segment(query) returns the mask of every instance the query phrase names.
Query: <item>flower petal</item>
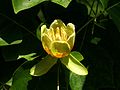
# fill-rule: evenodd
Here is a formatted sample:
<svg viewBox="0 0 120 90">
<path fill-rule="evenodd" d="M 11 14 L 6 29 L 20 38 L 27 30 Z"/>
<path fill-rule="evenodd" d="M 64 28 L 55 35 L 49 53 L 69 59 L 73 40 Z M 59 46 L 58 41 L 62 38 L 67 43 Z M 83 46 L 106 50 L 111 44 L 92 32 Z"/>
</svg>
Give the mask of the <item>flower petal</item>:
<svg viewBox="0 0 120 90">
<path fill-rule="evenodd" d="M 56 42 L 52 42 L 50 49 L 52 54 L 54 54 L 52 55 L 58 58 L 60 58 L 66 56 L 70 53 L 70 47 L 66 42 L 62 41 L 54 41 Z"/>
<path fill-rule="evenodd" d="M 77 59 L 72 57 L 74 56 L 71 57 L 70 55 L 66 57 L 60 59 L 63 64 L 71 71 L 79 75 L 87 75 L 88 73 L 87 68 L 85 68 L 85 66 L 77 60 L 75 60 Z"/>
<path fill-rule="evenodd" d="M 66 33 L 67 31 L 67 36 L 69 36 L 73 34 L 74 33 L 75 35 L 75 28 L 74 24 L 70 23 L 68 23 L 67 25 L 67 29 Z"/>
<path fill-rule="evenodd" d="M 50 45 L 52 41 L 50 39 L 47 34 L 43 34 L 41 38 L 42 44 L 45 51 L 49 54 L 51 53 L 49 47 L 50 49 Z"/>
<path fill-rule="evenodd" d="M 74 33 L 70 36 L 69 37 L 67 41 L 68 44 L 70 45 L 71 49 L 73 48 L 75 40 L 75 33 Z"/>
<path fill-rule="evenodd" d="M 47 30 L 47 29 L 46 25 L 42 25 L 41 28 L 41 39 L 43 34 L 44 36 L 44 34 Z"/>
<path fill-rule="evenodd" d="M 66 26 L 61 20 L 57 19 L 56 20 L 55 19 L 51 25 L 50 24 L 50 29 L 57 29 L 55 28 L 60 27 L 60 28 L 63 27 L 61 28 L 66 28 Z"/>
</svg>

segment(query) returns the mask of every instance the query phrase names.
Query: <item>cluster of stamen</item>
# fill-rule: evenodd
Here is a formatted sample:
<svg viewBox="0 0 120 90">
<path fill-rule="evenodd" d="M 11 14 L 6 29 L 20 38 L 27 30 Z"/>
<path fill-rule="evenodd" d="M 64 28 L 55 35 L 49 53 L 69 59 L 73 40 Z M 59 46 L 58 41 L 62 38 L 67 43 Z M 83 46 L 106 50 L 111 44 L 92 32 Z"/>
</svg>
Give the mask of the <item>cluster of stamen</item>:
<svg viewBox="0 0 120 90">
<path fill-rule="evenodd" d="M 51 28 L 49 29 L 47 35 L 48 33 L 48 35 L 52 42 L 53 41 L 67 41 L 67 34 L 64 29 L 66 28 L 62 27 L 56 27 L 55 29 Z"/>
</svg>

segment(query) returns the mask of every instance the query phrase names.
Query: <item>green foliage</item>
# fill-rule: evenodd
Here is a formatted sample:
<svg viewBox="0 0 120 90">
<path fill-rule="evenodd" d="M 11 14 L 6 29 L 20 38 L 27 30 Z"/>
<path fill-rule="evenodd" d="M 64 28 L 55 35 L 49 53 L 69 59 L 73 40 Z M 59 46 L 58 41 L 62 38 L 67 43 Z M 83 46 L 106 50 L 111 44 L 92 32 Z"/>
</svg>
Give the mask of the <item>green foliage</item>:
<svg viewBox="0 0 120 90">
<path fill-rule="evenodd" d="M 109 0 L 100 0 L 101 3 L 105 11 L 106 7 L 107 9 L 108 3 Z"/>
<path fill-rule="evenodd" d="M 80 53 L 76 52 L 76 55 L 74 51 L 74 53 L 72 53 L 66 57 L 60 59 L 63 64 L 71 71 L 79 75 L 87 75 L 88 73 L 87 69 L 83 66 L 85 65 L 83 65 L 78 61 L 83 59 L 83 57 Z"/>
<path fill-rule="evenodd" d="M 91 44 L 92 43 L 97 45 L 98 43 L 101 39 L 97 37 L 95 37 L 91 40 Z"/>
<path fill-rule="evenodd" d="M 39 4 L 45 1 L 49 1 L 47 0 L 22 0 L 20 1 L 12 0 L 12 2 L 15 14 L 16 13 L 20 12 L 19 11 L 27 9 Z M 72 0 L 61 0 L 63 1 L 59 0 L 52 0 L 50 1 L 58 4 L 64 7 L 67 7 L 71 1 Z"/>
<path fill-rule="evenodd" d="M 22 0 L 20 1 L 12 0 L 13 8 L 14 8 L 14 12 L 17 13 L 22 10 L 30 8 L 36 5 L 45 1 L 48 1 L 46 0 Z"/>
<path fill-rule="evenodd" d="M 31 75 L 36 76 L 40 76 L 47 73 L 52 67 L 52 66 L 56 64 L 57 60 L 56 58 L 52 57 L 49 55 L 44 58 L 31 68 L 30 73 Z"/>
<path fill-rule="evenodd" d="M 87 0 L 82 0 L 81 2 L 87 6 L 88 10 L 88 16 L 89 14 L 92 18 L 93 17 L 97 16 L 101 14 L 101 12 L 103 12 L 105 8 L 103 7 L 105 7 L 104 3 L 102 2 L 102 3 L 98 0 L 89 0 L 91 1 Z M 103 4 L 104 6 L 102 6 Z M 101 0 L 101 1 L 102 1 L 102 0 Z"/>
<path fill-rule="evenodd" d="M 116 25 L 119 31 L 120 31 L 120 24 L 119 26 L 120 20 L 120 11 L 119 13 L 120 7 L 120 3 L 117 3 L 119 4 L 109 10 L 110 15 L 112 19 Z"/>
<path fill-rule="evenodd" d="M 12 0 L 12 4 L 10 0 L 1 0 L 0 3 L 0 48 L 1 52 L 0 57 L 0 89 L 3 90 L 36 90 L 34 89 L 41 90 L 48 90 L 48 88 L 51 90 L 56 90 L 58 83 L 61 90 L 101 90 L 105 89 L 108 90 L 114 89 L 118 90 L 120 87 L 120 74 L 119 70 L 120 66 L 120 57 L 119 53 L 120 49 L 120 24 L 119 26 L 120 20 L 120 0 Z M 59 59 L 48 56 L 46 57 L 47 53 L 44 52 L 41 42 L 41 31 L 40 29 L 43 24 L 47 25 L 48 28 L 51 22 L 56 19 L 60 19 L 66 24 L 70 22 L 75 25 L 75 29 L 76 35 L 75 44 L 71 53 L 66 57 Z M 59 44 L 57 48 L 60 48 Z M 85 66 L 88 67 L 86 70 Z"/>
<path fill-rule="evenodd" d="M 26 62 L 16 70 L 13 76 L 12 87 L 11 85 L 10 90 L 27 90 L 28 81 L 32 79 L 32 77 L 29 73 L 29 66 L 30 62 L 28 65 L 28 62 Z M 21 85 L 21 83 L 22 83 L 22 84 Z"/>
<path fill-rule="evenodd" d="M 30 53 L 32 54 L 24 55 L 19 55 L 19 57 L 17 59 L 25 58 L 26 60 L 30 61 L 34 60 L 37 56 L 36 55 L 35 57 L 36 53 Z"/>
<path fill-rule="evenodd" d="M 0 46 L 5 46 L 9 45 L 18 44 L 22 42 L 22 40 L 17 40 L 10 43 L 10 44 L 6 42 L 6 41 L 1 38 L 0 39 Z"/>
<path fill-rule="evenodd" d="M 70 75 L 69 81 L 71 89 L 74 90 L 83 90 L 83 86 L 85 81 L 86 76 L 78 75 L 74 73 L 71 72 Z"/>
<path fill-rule="evenodd" d="M 72 57 L 77 60 L 80 61 L 82 61 L 84 58 L 81 53 L 80 53 L 76 51 L 73 51 L 70 53 L 71 57 Z"/>
</svg>

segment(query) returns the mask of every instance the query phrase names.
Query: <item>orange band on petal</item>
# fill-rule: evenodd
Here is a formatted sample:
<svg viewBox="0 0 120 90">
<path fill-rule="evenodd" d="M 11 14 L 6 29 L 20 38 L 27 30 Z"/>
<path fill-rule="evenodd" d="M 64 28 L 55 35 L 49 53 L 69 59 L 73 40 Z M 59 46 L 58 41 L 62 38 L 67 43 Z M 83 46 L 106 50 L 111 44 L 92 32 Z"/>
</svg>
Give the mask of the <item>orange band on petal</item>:
<svg viewBox="0 0 120 90">
<path fill-rule="evenodd" d="M 50 54 L 52 53 L 50 52 L 49 48 L 46 47 L 44 48 L 47 53 Z"/>
</svg>

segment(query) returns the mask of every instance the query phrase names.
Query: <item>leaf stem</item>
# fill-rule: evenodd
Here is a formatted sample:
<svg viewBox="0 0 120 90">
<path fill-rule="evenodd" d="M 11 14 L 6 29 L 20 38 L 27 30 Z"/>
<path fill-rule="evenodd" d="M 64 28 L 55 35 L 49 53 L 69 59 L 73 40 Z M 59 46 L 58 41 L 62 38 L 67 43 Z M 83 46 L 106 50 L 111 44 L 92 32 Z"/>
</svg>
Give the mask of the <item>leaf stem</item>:
<svg viewBox="0 0 120 90">
<path fill-rule="evenodd" d="M 84 43 L 85 38 L 87 31 L 87 27 L 86 27 L 83 37 L 80 47 L 80 52 L 82 48 L 82 47 Z"/>
<path fill-rule="evenodd" d="M 77 32 L 77 34 L 83 29 L 92 21 L 96 18 L 94 17 L 92 18 L 80 28 Z"/>
<path fill-rule="evenodd" d="M 25 26 L 22 25 L 17 22 L 9 17 L 1 13 L 0 14 L 0 15 L 6 18 L 14 23 L 28 32 L 35 37 L 36 37 L 36 35 L 25 27 Z"/>
<path fill-rule="evenodd" d="M 106 9 L 105 11 L 107 11 L 116 6 L 120 4 L 120 2 L 116 3 Z"/>
<path fill-rule="evenodd" d="M 0 84 L 2 84 L 0 87 L 1 89 L 1 87 L 5 90 L 7 90 L 5 86 L 6 83 L 3 84 L 1 81 Z"/>
<path fill-rule="evenodd" d="M 59 77 L 60 71 L 60 60 L 58 60 L 57 63 L 58 67 L 57 72 L 57 90 L 61 89 L 60 88 L 59 84 L 59 80 L 60 76 Z"/>
</svg>

